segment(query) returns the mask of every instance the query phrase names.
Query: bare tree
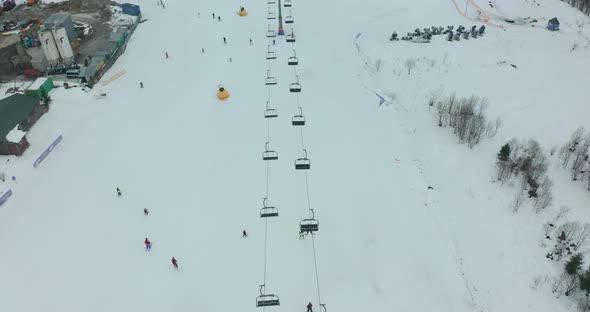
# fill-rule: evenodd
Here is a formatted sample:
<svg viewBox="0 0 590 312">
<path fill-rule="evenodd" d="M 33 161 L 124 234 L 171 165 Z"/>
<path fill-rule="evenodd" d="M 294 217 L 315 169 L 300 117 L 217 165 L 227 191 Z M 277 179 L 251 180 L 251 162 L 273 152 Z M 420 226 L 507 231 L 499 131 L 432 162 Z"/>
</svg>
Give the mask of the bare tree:
<svg viewBox="0 0 590 312">
<path fill-rule="evenodd" d="M 590 146 L 590 133 L 588 133 L 581 137 L 577 147 L 573 152 L 572 178 L 575 182 L 586 165 L 588 158 L 588 153 Z"/>
<path fill-rule="evenodd" d="M 432 107 L 440 99 L 441 95 L 442 92 L 439 90 L 435 90 L 430 93 L 428 97 L 428 105 Z"/>
<path fill-rule="evenodd" d="M 437 110 L 438 118 L 438 126 L 441 127 L 446 127 L 448 121 L 447 114 L 447 102 L 445 101 L 439 101 L 436 106 Z"/>
<path fill-rule="evenodd" d="M 570 160 L 571 155 L 576 149 L 576 148 L 580 141 L 585 131 L 586 130 L 582 127 L 578 127 L 571 136 L 569 141 L 560 149 L 560 159 L 562 160 L 562 164 L 565 168 L 566 167 Z"/>
<path fill-rule="evenodd" d="M 576 251 L 582 254 L 586 254 L 586 245 L 590 236 L 590 224 L 585 224 L 582 226 L 578 226 L 575 231 L 571 234 L 570 243 L 570 247 L 572 247 L 574 251 Z"/>
<path fill-rule="evenodd" d="M 566 216 L 569 211 L 569 208 L 566 206 L 561 206 L 552 223 L 555 227 L 559 220 Z"/>
<path fill-rule="evenodd" d="M 408 75 L 412 74 L 411 73 L 411 70 L 415 68 L 417 64 L 416 59 L 411 57 L 407 59 L 404 64 L 406 68 L 408 71 Z"/>
<path fill-rule="evenodd" d="M 521 192 L 519 191 L 516 196 L 512 203 L 512 208 L 514 213 L 518 212 L 525 198 L 523 192 Z"/>
</svg>

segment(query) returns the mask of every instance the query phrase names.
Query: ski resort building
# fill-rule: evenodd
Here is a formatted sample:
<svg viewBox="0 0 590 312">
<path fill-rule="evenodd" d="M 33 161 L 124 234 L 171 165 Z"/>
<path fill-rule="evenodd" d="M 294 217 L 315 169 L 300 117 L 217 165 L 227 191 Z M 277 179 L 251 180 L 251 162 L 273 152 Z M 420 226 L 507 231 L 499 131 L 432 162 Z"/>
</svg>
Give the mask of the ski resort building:
<svg viewBox="0 0 590 312">
<path fill-rule="evenodd" d="M 5 155 L 15 155 L 19 156 L 23 154 L 25 150 L 29 147 L 29 143 L 26 138 L 26 132 L 30 129 L 43 113 L 44 110 L 41 108 L 40 101 L 36 98 L 21 94 L 15 94 L 4 99 L 0 100 L 0 154 Z"/>
<path fill-rule="evenodd" d="M 554 17 L 548 21 L 547 29 L 552 30 L 550 31 L 555 31 L 559 30 L 559 27 L 560 23 L 556 17 Z"/>
</svg>

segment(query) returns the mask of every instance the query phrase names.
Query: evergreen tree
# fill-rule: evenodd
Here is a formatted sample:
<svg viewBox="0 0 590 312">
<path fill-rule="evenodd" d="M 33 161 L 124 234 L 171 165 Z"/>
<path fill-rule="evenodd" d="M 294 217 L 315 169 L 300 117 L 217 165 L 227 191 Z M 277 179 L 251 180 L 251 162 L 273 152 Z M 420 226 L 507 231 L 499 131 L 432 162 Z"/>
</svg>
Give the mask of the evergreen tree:
<svg viewBox="0 0 590 312">
<path fill-rule="evenodd" d="M 578 275 L 582 267 L 583 262 L 583 258 L 581 254 L 574 254 L 570 259 L 565 265 L 565 271 L 570 275 Z"/>
<path fill-rule="evenodd" d="M 590 268 L 584 272 L 579 276 L 580 284 L 580 288 L 585 291 L 586 291 L 587 294 L 590 294 Z"/>
<path fill-rule="evenodd" d="M 511 150 L 509 144 L 507 143 L 501 147 L 501 149 L 497 156 L 499 161 L 507 161 L 509 158 Z"/>
<path fill-rule="evenodd" d="M 583 259 L 582 254 L 577 254 L 572 256 L 568 262 L 566 262 L 565 267 L 564 277 L 566 282 L 565 287 L 565 295 L 568 296 L 575 293 L 580 287 L 579 282 L 581 282 L 580 275 L 583 272 L 580 272 L 582 267 Z"/>
</svg>

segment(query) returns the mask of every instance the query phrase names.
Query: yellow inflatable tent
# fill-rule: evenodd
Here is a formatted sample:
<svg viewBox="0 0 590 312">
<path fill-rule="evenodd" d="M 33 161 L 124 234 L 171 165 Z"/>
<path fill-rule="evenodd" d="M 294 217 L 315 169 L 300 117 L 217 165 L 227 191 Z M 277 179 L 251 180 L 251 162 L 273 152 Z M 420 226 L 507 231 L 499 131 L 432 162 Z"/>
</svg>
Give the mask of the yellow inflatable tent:
<svg viewBox="0 0 590 312">
<path fill-rule="evenodd" d="M 240 7 L 240 9 L 238 13 L 239 16 L 247 16 L 248 14 L 244 7 Z"/>
<path fill-rule="evenodd" d="M 222 84 L 219 84 L 218 86 L 218 90 L 217 95 L 218 99 L 222 100 L 226 100 L 230 95 L 228 91 L 226 90 Z"/>
</svg>

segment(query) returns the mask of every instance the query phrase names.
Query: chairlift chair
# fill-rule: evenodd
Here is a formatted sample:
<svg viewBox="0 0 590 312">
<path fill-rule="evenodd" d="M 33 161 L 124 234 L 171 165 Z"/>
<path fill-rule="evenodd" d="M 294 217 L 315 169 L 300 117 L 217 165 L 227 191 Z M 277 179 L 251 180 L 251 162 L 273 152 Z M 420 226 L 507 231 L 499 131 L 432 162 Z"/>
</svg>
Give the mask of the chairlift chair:
<svg viewBox="0 0 590 312">
<path fill-rule="evenodd" d="M 294 93 L 298 93 L 301 92 L 301 85 L 300 85 L 298 76 L 296 76 L 296 82 L 290 84 L 289 88 L 290 92 Z"/>
<path fill-rule="evenodd" d="M 296 56 L 296 52 L 297 51 L 293 50 L 293 56 L 288 57 L 288 65 L 298 65 L 298 57 Z"/>
<path fill-rule="evenodd" d="M 278 113 L 276 109 L 269 108 L 269 101 L 267 101 L 266 104 L 266 108 L 264 112 L 264 118 L 274 118 L 278 117 Z"/>
<path fill-rule="evenodd" d="M 284 3 L 284 7 L 291 7 L 292 5 L 292 4 L 291 0 L 285 0 Z"/>
<path fill-rule="evenodd" d="M 300 223 L 300 232 L 303 233 L 310 233 L 317 232 L 319 229 L 319 222 L 316 218 L 315 220 L 313 209 L 309 209 L 312 213 L 312 217 L 311 218 L 303 219 Z"/>
<path fill-rule="evenodd" d="M 271 150 L 268 148 L 269 142 L 266 142 L 265 145 L 265 150 L 262 155 L 263 160 L 267 161 L 270 160 L 277 160 L 278 158 L 278 152 Z"/>
<path fill-rule="evenodd" d="M 266 55 L 266 59 L 269 60 L 276 59 L 277 57 L 276 52 L 272 51 L 270 47 L 270 45 L 269 44 Z"/>
<path fill-rule="evenodd" d="M 293 31 L 292 30 L 290 34 L 287 34 L 286 38 L 286 42 L 290 42 L 291 43 L 296 42 L 296 39 Z"/>
<path fill-rule="evenodd" d="M 294 23 L 294 19 L 290 13 L 289 15 L 287 15 L 284 19 L 284 20 L 286 24 L 290 24 Z"/>
<path fill-rule="evenodd" d="M 295 162 L 295 169 L 298 170 L 309 170 L 311 165 L 311 163 L 310 159 L 307 158 L 307 153 L 305 149 L 303 150 L 304 154 L 304 157 L 296 159 Z"/>
<path fill-rule="evenodd" d="M 266 33 L 266 37 L 269 38 L 273 38 L 277 36 L 275 35 L 277 35 L 275 30 L 271 29 L 271 25 L 269 23 L 268 28 Z"/>
<path fill-rule="evenodd" d="M 305 118 L 302 113 L 302 109 L 301 107 L 297 107 L 299 108 L 299 114 L 293 116 L 292 119 L 292 125 L 295 126 L 304 126 L 305 124 Z"/>
<path fill-rule="evenodd" d="M 276 19 L 276 15 L 275 13 L 271 11 L 271 7 L 268 7 L 268 11 L 267 18 L 269 20 Z"/>
<path fill-rule="evenodd" d="M 279 215 L 278 209 L 275 207 L 266 205 L 267 200 L 266 196 L 263 200 L 263 206 L 260 210 L 260 216 L 261 218 L 272 217 L 278 217 Z"/>
<path fill-rule="evenodd" d="M 256 298 L 256 305 L 257 307 L 278 306 L 280 305 L 279 298 L 279 297 L 273 294 L 264 294 L 263 290 L 265 286 L 264 284 L 260 286 L 260 293 L 261 295 Z"/>
<path fill-rule="evenodd" d="M 267 70 L 267 76 L 265 80 L 265 85 L 275 85 L 277 84 L 277 80 L 276 77 L 274 77 L 270 76 L 270 70 Z"/>
<path fill-rule="evenodd" d="M 268 0 L 267 3 L 267 4 L 271 5 L 269 4 L 275 4 L 276 2 L 276 0 Z"/>
</svg>

